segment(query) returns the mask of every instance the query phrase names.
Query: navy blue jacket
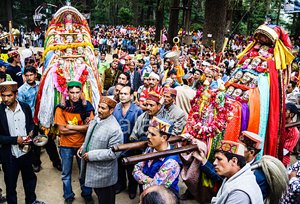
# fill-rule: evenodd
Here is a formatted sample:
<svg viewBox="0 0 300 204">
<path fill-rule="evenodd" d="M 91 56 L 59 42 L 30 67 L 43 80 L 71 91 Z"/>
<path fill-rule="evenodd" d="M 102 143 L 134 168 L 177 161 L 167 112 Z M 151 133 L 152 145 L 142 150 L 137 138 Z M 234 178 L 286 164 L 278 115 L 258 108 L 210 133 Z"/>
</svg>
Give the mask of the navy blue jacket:
<svg viewBox="0 0 300 204">
<path fill-rule="evenodd" d="M 11 137 L 9 130 L 7 118 L 5 110 L 6 106 L 5 104 L 1 103 L 0 106 L 0 146 L 1 144 L 0 153 L 0 158 L 2 158 L 2 162 L 8 162 L 12 156 L 11 147 L 11 145 L 16 145 L 17 143 L 17 137 Z M 32 113 L 29 105 L 25 103 L 19 102 L 20 105 L 25 115 L 26 129 L 28 135 L 30 131 L 34 129 L 34 124 L 32 118 Z"/>
<path fill-rule="evenodd" d="M 142 84 L 141 77 L 140 73 L 138 71 L 134 71 L 133 78 L 133 82 L 132 87 L 134 91 L 137 91 Z M 127 71 L 128 74 L 130 74 L 130 71 Z"/>
</svg>

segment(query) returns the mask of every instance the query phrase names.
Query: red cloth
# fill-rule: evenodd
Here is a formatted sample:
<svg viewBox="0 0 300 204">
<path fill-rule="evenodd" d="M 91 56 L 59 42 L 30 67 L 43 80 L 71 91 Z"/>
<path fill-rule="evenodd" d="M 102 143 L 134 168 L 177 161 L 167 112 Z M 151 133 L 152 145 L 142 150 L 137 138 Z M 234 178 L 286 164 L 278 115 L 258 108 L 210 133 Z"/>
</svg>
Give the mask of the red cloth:
<svg viewBox="0 0 300 204">
<path fill-rule="evenodd" d="M 292 49 L 292 44 L 288 34 L 282 27 L 278 26 L 275 26 L 277 27 L 273 28 L 278 35 L 280 40 L 284 43 L 284 45 L 290 49 Z"/>
<path fill-rule="evenodd" d="M 270 155 L 276 157 L 277 153 L 278 132 L 280 117 L 280 103 L 279 86 L 278 73 L 276 69 L 275 63 L 273 60 L 269 60 L 268 63 L 269 70 L 270 74 L 270 97 L 269 116 L 268 127 L 265 141 L 264 154 Z"/>
<path fill-rule="evenodd" d="M 231 101 L 232 107 L 233 108 L 232 111 L 233 117 L 227 125 L 227 127 L 224 136 L 224 140 L 230 140 L 236 142 L 238 141 L 238 138 L 240 134 L 241 128 L 242 109 L 242 106 L 240 102 L 238 101 Z"/>
<path fill-rule="evenodd" d="M 283 161 L 283 147 L 287 136 L 286 135 L 286 127 L 285 129 L 286 121 L 286 106 L 285 101 L 286 93 L 284 81 L 284 75 L 282 72 L 279 76 L 280 82 L 280 95 L 281 93 L 280 100 L 280 109 L 281 107 L 280 115 L 280 119 L 278 135 L 277 158 L 282 161 Z"/>
<path fill-rule="evenodd" d="M 287 149 L 290 153 L 294 151 L 293 150 L 297 143 L 299 138 L 299 129 L 298 131 L 297 127 L 294 127 L 286 129 L 286 133 L 287 132 L 284 144 L 284 149 Z M 283 164 L 287 166 L 290 162 L 290 154 L 283 156 Z"/>
</svg>

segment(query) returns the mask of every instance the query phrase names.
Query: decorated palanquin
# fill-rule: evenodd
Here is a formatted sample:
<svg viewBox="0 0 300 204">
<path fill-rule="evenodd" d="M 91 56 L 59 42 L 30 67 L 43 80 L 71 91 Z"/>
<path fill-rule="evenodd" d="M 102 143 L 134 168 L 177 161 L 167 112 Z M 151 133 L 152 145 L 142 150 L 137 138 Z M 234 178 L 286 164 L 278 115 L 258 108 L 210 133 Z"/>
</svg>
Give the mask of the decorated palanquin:
<svg viewBox="0 0 300 204">
<path fill-rule="evenodd" d="M 241 131 L 247 130 L 255 133 L 264 139 L 264 147 L 259 156 L 263 154 L 270 155 L 282 159 L 282 153 L 285 136 L 285 86 L 289 81 L 291 69 L 290 65 L 294 58 L 291 51 L 292 46 L 287 33 L 279 26 L 262 25 L 254 32 L 253 41 L 237 57 L 239 61 L 228 81 L 225 84 L 225 90 L 211 90 L 207 87 L 201 87 L 197 92 L 196 96 L 191 102 L 192 108 L 189 115 L 186 127 L 186 133 L 207 143 L 207 157 L 212 163 L 215 148 L 218 141 L 222 139 L 226 140 L 237 141 Z M 206 189 L 213 189 L 213 184 L 204 173 L 200 173 L 200 187 L 205 189 L 206 194 L 212 191 Z M 194 193 L 190 184 L 191 192 Z M 199 190 L 196 191 L 199 195 Z"/>
<path fill-rule="evenodd" d="M 80 81 L 83 85 L 82 89 L 85 97 L 96 108 L 100 99 L 100 81 L 97 70 L 97 60 L 94 54 L 94 49 L 91 40 L 90 30 L 86 19 L 78 10 L 70 6 L 64 6 L 57 11 L 49 25 L 48 29 L 45 36 L 45 49 L 43 55 L 44 60 L 43 77 L 41 81 L 37 97 L 35 113 L 34 119 L 35 123 L 40 123 L 41 127 L 49 128 L 53 122 L 53 118 L 55 107 L 63 100 L 67 98 L 67 82 L 72 81 Z"/>
<path fill-rule="evenodd" d="M 224 139 L 236 141 L 241 131 L 247 130 L 255 133 L 262 137 L 264 141 L 264 148 L 261 154 L 266 154 L 282 159 L 282 152 L 285 136 L 285 86 L 289 81 L 291 70 L 291 63 L 294 58 L 291 51 L 292 45 L 288 35 L 281 27 L 272 25 L 262 25 L 255 31 L 253 41 L 246 47 L 244 51 L 237 56 L 239 60 L 235 70 L 231 76 L 230 80 L 225 84 L 226 88 L 226 95 L 232 99 L 234 118 L 228 124 L 225 132 Z"/>
</svg>

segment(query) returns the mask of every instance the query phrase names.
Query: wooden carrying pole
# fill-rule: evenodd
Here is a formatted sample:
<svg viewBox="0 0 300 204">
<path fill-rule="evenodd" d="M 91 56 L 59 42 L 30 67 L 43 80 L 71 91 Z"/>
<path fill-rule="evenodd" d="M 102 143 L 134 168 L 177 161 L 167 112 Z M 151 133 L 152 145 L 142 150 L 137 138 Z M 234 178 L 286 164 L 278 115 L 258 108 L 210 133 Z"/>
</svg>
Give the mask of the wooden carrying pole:
<svg viewBox="0 0 300 204">
<path fill-rule="evenodd" d="M 122 159 L 122 163 L 125 165 L 135 164 L 141 161 L 157 159 L 156 158 L 166 157 L 171 155 L 183 153 L 189 151 L 194 151 L 198 149 L 197 145 L 188 145 L 180 148 L 178 148 L 173 149 L 157 152 L 153 152 L 145 154 L 136 155 L 134 156 L 126 157 Z"/>
<path fill-rule="evenodd" d="M 139 142 L 130 143 L 124 144 L 115 145 L 112 147 L 112 151 L 115 152 L 131 150 L 140 149 L 144 149 L 148 146 L 148 142 L 146 141 L 141 141 Z M 179 142 L 183 140 L 184 140 L 184 138 L 180 136 L 171 136 L 168 141 L 168 142 L 172 144 L 173 143 Z"/>
<path fill-rule="evenodd" d="M 300 126 L 300 122 L 293 122 L 295 123 L 290 123 L 285 125 L 285 128 L 295 127 L 299 127 Z"/>
<path fill-rule="evenodd" d="M 183 153 L 189 151 L 194 151 L 198 149 L 196 145 L 188 145 L 186 146 L 174 149 L 162 151 L 160 152 L 155 152 L 144 154 L 137 155 L 123 158 L 121 162 L 125 165 L 135 164 L 141 161 L 150 160 L 157 159 L 155 158 L 160 158 L 172 155 L 177 154 Z M 142 149 L 147 147 L 147 141 L 141 141 L 143 142 L 138 142 L 119 145 L 113 147 L 113 151 L 118 152 L 116 151 L 121 151 L 137 149 Z M 174 136 L 169 139 L 170 144 L 171 143 L 179 142 L 183 140 L 184 140 L 184 138 L 179 136 Z M 298 126 L 300 126 L 300 122 L 295 122 L 293 123 L 288 124 L 284 127 L 288 128 Z"/>
</svg>

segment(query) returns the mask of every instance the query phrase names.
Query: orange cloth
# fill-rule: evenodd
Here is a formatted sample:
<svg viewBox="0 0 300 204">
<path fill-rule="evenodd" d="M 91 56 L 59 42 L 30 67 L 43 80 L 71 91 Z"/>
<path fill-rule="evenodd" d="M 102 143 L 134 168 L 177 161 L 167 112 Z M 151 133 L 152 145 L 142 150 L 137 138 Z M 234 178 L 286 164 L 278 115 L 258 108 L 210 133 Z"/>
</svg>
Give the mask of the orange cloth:
<svg viewBox="0 0 300 204">
<path fill-rule="evenodd" d="M 233 100 L 229 102 L 231 103 L 233 110 L 232 108 L 232 113 L 233 117 L 227 125 L 226 130 L 224 136 L 224 140 L 229 140 L 237 142 L 240 134 L 241 128 L 242 108 L 242 104 L 238 101 L 233 101 Z"/>
<path fill-rule="evenodd" d="M 57 107 L 55 112 L 54 121 L 55 124 L 64 126 L 69 124 L 74 125 L 82 125 L 84 124 L 79 113 L 73 113 L 67 112 L 59 107 Z M 66 135 L 60 134 L 60 143 L 59 145 L 63 147 L 72 147 L 77 148 L 81 147 L 84 141 L 85 137 L 85 133 L 75 133 L 77 134 Z M 91 111 L 90 119 L 93 119 L 94 117 L 93 113 Z"/>
<path fill-rule="evenodd" d="M 259 89 L 257 88 L 253 89 L 250 89 L 249 92 L 249 113 L 250 113 L 249 117 L 248 128 L 247 130 L 256 134 L 258 134 L 259 130 L 260 114 L 260 96 Z"/>
</svg>

